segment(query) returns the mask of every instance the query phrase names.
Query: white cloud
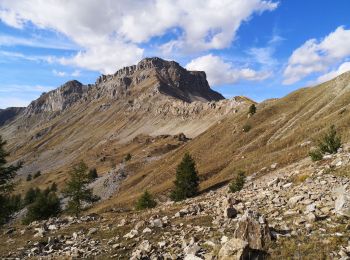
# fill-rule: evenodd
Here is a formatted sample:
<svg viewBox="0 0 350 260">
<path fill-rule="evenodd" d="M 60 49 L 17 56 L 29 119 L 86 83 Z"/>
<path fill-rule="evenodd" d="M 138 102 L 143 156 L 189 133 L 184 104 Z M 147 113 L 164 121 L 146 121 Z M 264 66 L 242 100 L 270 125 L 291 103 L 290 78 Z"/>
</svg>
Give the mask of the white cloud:
<svg viewBox="0 0 350 260">
<path fill-rule="evenodd" d="M 313 73 L 324 72 L 328 70 L 332 66 L 342 61 L 350 55 L 350 31 L 341 26 L 320 41 L 313 39 L 308 40 L 300 47 L 293 52 L 289 59 L 287 66 L 284 71 L 284 84 L 292 84 Z"/>
<path fill-rule="evenodd" d="M 82 48 L 77 55 L 68 59 L 61 59 L 62 63 L 100 71 L 105 73 L 114 72 L 117 68 L 137 62 L 143 55 L 144 51 L 142 46 L 155 36 L 162 36 L 176 27 L 179 32 L 172 40 L 163 45 L 161 49 L 170 51 L 179 50 L 187 52 L 194 52 L 211 49 L 221 49 L 229 46 L 234 39 L 237 31 L 243 21 L 247 21 L 255 13 L 274 10 L 278 4 L 270 0 L 157 0 L 103 0 L 97 1 L 91 0 L 58 1 L 50 0 L 0 0 L 0 19 L 9 25 L 18 28 L 24 27 L 29 22 L 42 29 L 50 29 L 63 34 Z"/>
<path fill-rule="evenodd" d="M 64 77 L 67 76 L 67 73 L 62 71 L 58 71 L 54 69 L 53 71 L 52 69 L 52 73 L 56 76 L 60 77 Z"/>
<path fill-rule="evenodd" d="M 339 69 L 333 70 L 317 78 L 316 83 L 322 83 L 326 81 L 330 80 L 348 71 L 350 71 L 350 62 L 344 62 L 337 68 Z"/>
<path fill-rule="evenodd" d="M 38 37 L 34 38 L 30 38 L 16 37 L 8 35 L 0 35 L 0 46 L 25 46 L 41 48 L 61 49 L 64 50 L 77 50 L 77 46 L 71 43 L 68 43 L 63 41 L 59 41 L 56 39 L 54 40 L 47 38 Z"/>
<path fill-rule="evenodd" d="M 66 76 L 79 77 L 81 74 L 82 73 L 78 70 L 74 70 L 73 72 L 69 73 L 68 73 L 64 71 L 59 71 L 55 69 L 53 69 L 52 72 L 55 76 L 60 77 L 68 77 Z"/>
<path fill-rule="evenodd" d="M 13 59 L 21 59 L 25 60 L 38 62 L 42 61 L 50 63 L 55 59 L 54 57 L 46 56 L 27 55 L 19 52 L 5 51 L 0 51 L 0 57 L 8 58 Z"/>
<path fill-rule="evenodd" d="M 195 59 L 186 65 L 187 70 L 202 70 L 206 72 L 208 81 L 211 85 L 215 85 L 232 84 L 238 81 L 242 80 L 257 81 L 261 81 L 269 77 L 271 73 L 263 71 L 258 71 L 248 68 L 235 68 L 232 64 L 221 59 L 220 57 L 210 54 Z"/>
</svg>

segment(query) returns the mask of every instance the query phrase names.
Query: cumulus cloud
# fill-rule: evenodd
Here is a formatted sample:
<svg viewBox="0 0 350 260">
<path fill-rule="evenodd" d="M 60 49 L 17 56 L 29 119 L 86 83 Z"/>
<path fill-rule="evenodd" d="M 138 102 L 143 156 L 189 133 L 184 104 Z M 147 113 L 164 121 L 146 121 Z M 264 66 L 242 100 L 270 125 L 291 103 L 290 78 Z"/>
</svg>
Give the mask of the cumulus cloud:
<svg viewBox="0 0 350 260">
<path fill-rule="evenodd" d="M 59 71 L 55 69 L 53 69 L 52 72 L 55 76 L 60 77 L 68 77 L 66 76 L 78 77 L 80 76 L 80 72 L 81 71 L 77 70 L 72 71 L 74 72 L 68 73 L 64 71 Z"/>
<path fill-rule="evenodd" d="M 330 80 L 348 71 L 350 71 L 350 62 L 344 62 L 335 70 L 331 70 L 331 71 L 317 78 L 316 83 L 322 83 L 326 81 Z"/>
<path fill-rule="evenodd" d="M 301 46 L 293 52 L 288 61 L 287 66 L 284 71 L 284 84 L 292 84 L 313 73 L 325 72 L 332 66 L 340 62 L 350 55 L 350 30 L 346 30 L 342 25 L 323 39 L 319 41 L 315 39 L 311 39 L 307 41 Z"/>
<path fill-rule="evenodd" d="M 206 72 L 208 81 L 211 85 L 215 85 L 232 84 L 237 82 L 241 80 L 256 81 L 262 81 L 270 76 L 269 72 L 262 71 L 258 71 L 248 68 L 236 68 L 230 63 L 225 61 L 219 57 L 211 54 L 194 59 L 185 66 L 189 70 L 202 70 Z"/>
<path fill-rule="evenodd" d="M 218 49 L 228 47 L 234 39 L 237 31 L 241 23 L 248 20 L 253 14 L 274 10 L 278 4 L 271 0 L 171 0 L 103 0 L 99 1 L 91 0 L 57 1 L 51 0 L 1 0 L 0 5 L 0 19 L 7 24 L 16 28 L 24 28 L 28 22 L 42 29 L 48 29 L 56 31 L 64 35 L 81 47 L 81 51 L 74 56 L 60 60 L 64 64 L 70 64 L 94 70 L 98 70 L 104 73 L 114 72 L 117 68 L 137 62 L 144 54 L 144 44 L 149 42 L 154 37 L 164 35 L 176 28 L 179 33 L 174 35 L 173 39 L 161 45 L 162 50 L 170 51 L 179 50 L 190 52 L 196 52 L 201 50 Z"/>
</svg>

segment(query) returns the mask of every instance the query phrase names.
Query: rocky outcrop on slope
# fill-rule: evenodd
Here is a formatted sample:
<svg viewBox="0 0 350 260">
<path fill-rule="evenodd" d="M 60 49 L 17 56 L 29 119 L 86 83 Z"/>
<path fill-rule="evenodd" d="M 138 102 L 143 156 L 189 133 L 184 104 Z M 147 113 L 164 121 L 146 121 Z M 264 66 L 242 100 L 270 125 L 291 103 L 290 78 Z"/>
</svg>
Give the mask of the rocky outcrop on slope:
<svg viewBox="0 0 350 260">
<path fill-rule="evenodd" d="M 16 118 L 25 108 L 21 107 L 11 107 L 4 109 L 0 109 L 0 127 L 5 124 L 8 123 Z"/>
<path fill-rule="evenodd" d="M 188 71 L 182 67 L 175 61 L 166 61 L 159 58 L 145 58 L 135 65 L 124 68 L 111 75 L 102 75 L 96 80 L 97 93 L 94 90 L 96 97 L 108 96 L 116 99 L 130 95 L 135 92 L 143 92 L 144 95 L 153 95 L 161 93 L 186 102 L 198 101 L 202 101 L 206 102 L 211 101 L 217 101 L 225 98 L 222 95 L 212 90 L 207 82 L 205 72 L 199 71 Z M 148 83 L 153 87 L 144 92 L 143 86 Z"/>
<path fill-rule="evenodd" d="M 274 259 L 304 257 L 308 258 L 324 256 L 331 259 L 349 259 L 350 254 L 349 229 L 348 219 L 340 209 L 346 210 L 347 203 L 339 203 L 339 199 L 344 193 L 349 194 L 350 179 L 338 174 L 350 164 L 350 152 L 343 151 L 335 155 L 327 155 L 321 162 L 313 163 L 307 159 L 280 169 L 275 163 L 268 169 L 262 169 L 266 174 L 260 177 L 260 172 L 249 177 L 243 189 L 236 193 L 228 193 L 228 186 L 179 203 L 164 203 L 150 211 L 121 213 L 116 209 L 101 218 L 85 219 L 65 218 L 36 222 L 25 229 L 7 229 L 1 238 L 7 246 L 15 241 L 17 235 L 31 235 L 32 239 L 23 247 L 9 253 L 3 257 L 61 257 L 65 256 L 78 257 L 93 256 L 136 259 L 222 259 L 265 259 L 269 255 Z M 298 244 L 297 250 L 284 248 L 284 242 L 288 245 Z M 235 209 L 236 214 L 227 215 L 227 207 Z M 90 221 L 84 228 L 80 228 L 85 221 Z M 312 247 L 311 241 L 315 241 L 316 248 Z M 40 243 L 35 241 L 40 238 Z M 304 246 L 306 251 L 301 250 Z M 339 187 L 343 187 L 340 192 Z"/>
<path fill-rule="evenodd" d="M 73 81 L 69 81 L 60 87 L 54 90 L 47 93 L 43 93 L 38 99 L 32 102 L 26 109 L 24 113 L 27 115 L 38 114 L 44 112 L 59 112 L 64 110 L 70 107 L 82 98 L 87 89 L 88 88 L 78 81 L 74 80 Z"/>
</svg>

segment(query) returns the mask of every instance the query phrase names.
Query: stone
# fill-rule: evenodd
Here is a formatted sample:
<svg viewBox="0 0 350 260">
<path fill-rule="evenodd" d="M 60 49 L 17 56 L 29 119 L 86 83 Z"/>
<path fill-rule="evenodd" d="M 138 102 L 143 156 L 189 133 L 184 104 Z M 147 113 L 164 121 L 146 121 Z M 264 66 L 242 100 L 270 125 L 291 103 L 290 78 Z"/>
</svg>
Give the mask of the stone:
<svg viewBox="0 0 350 260">
<path fill-rule="evenodd" d="M 304 199 L 304 196 L 302 195 L 299 195 L 292 197 L 288 200 L 288 204 L 292 206 L 293 206 L 300 201 Z"/>
<path fill-rule="evenodd" d="M 161 219 L 155 219 L 150 221 L 152 227 L 162 228 L 163 227 L 163 223 Z"/>
<path fill-rule="evenodd" d="M 57 226 L 52 224 L 53 225 L 49 225 L 48 228 L 50 230 L 57 230 L 58 229 Z"/>
<path fill-rule="evenodd" d="M 138 235 L 138 231 L 136 230 L 131 230 L 131 231 L 123 236 L 125 238 L 131 238 L 129 239 L 133 238 Z"/>
<path fill-rule="evenodd" d="M 193 254 L 189 254 L 185 256 L 184 259 L 185 260 L 201 260 L 203 259 Z"/>
<path fill-rule="evenodd" d="M 238 212 L 237 211 L 234 207 L 229 207 L 225 209 L 224 212 L 224 217 L 227 218 L 234 218 L 236 217 Z"/>
<path fill-rule="evenodd" d="M 98 229 L 96 228 L 90 228 L 88 232 L 88 236 L 90 236 L 96 233 L 97 233 Z"/>
<path fill-rule="evenodd" d="M 310 222 L 314 222 L 316 219 L 315 213 L 314 215 L 311 211 L 310 213 L 306 215 L 306 219 Z"/>
<path fill-rule="evenodd" d="M 271 241 L 271 236 L 267 220 L 261 215 L 255 211 L 247 210 L 244 214 L 239 220 L 237 227 L 234 233 L 234 237 L 248 242 L 250 248 L 258 250 L 267 250 Z"/>
<path fill-rule="evenodd" d="M 194 244 L 186 246 L 184 250 L 184 252 L 186 255 L 193 254 L 191 255 L 196 255 L 201 249 L 201 247 L 196 243 L 194 243 Z"/>
<path fill-rule="evenodd" d="M 345 185 L 340 187 L 339 187 L 335 190 L 336 198 L 335 204 L 334 209 L 335 207 L 335 212 L 339 215 L 344 215 L 342 216 L 350 217 L 350 194 L 347 190 L 347 185 Z"/>
<path fill-rule="evenodd" d="M 312 203 L 306 206 L 306 212 L 314 212 L 316 209 L 316 204 L 314 203 Z"/>
<path fill-rule="evenodd" d="M 233 238 L 226 242 L 221 248 L 218 254 L 218 259 L 221 260 L 246 259 L 248 259 L 249 255 L 249 249 L 248 242 L 241 240 L 242 239 Z"/>
<path fill-rule="evenodd" d="M 151 229 L 147 227 L 148 228 L 146 228 L 141 232 L 144 233 L 150 233 L 153 231 Z"/>
</svg>

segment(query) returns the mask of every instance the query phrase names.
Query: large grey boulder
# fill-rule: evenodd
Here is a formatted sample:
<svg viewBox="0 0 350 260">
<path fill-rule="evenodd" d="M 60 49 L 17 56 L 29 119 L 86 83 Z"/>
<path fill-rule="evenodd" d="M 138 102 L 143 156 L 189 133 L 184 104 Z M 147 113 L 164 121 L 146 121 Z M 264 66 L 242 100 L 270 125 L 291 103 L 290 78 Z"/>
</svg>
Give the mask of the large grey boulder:
<svg viewBox="0 0 350 260">
<path fill-rule="evenodd" d="M 336 199 L 335 204 L 335 212 L 340 215 L 348 217 L 350 217 L 350 192 L 348 191 L 347 190 L 347 185 L 345 185 L 340 187 L 335 190 Z"/>
<path fill-rule="evenodd" d="M 248 242 L 236 238 L 232 238 L 223 245 L 220 250 L 218 255 L 218 259 L 221 260 L 231 260 L 248 259 L 250 248 L 249 250 Z"/>
<path fill-rule="evenodd" d="M 239 220 L 237 227 L 234 233 L 234 237 L 248 242 L 249 247 L 256 250 L 267 251 L 268 248 L 271 241 L 271 236 L 267 220 L 263 216 L 256 212 L 249 210 L 247 210 L 244 214 Z"/>
</svg>

